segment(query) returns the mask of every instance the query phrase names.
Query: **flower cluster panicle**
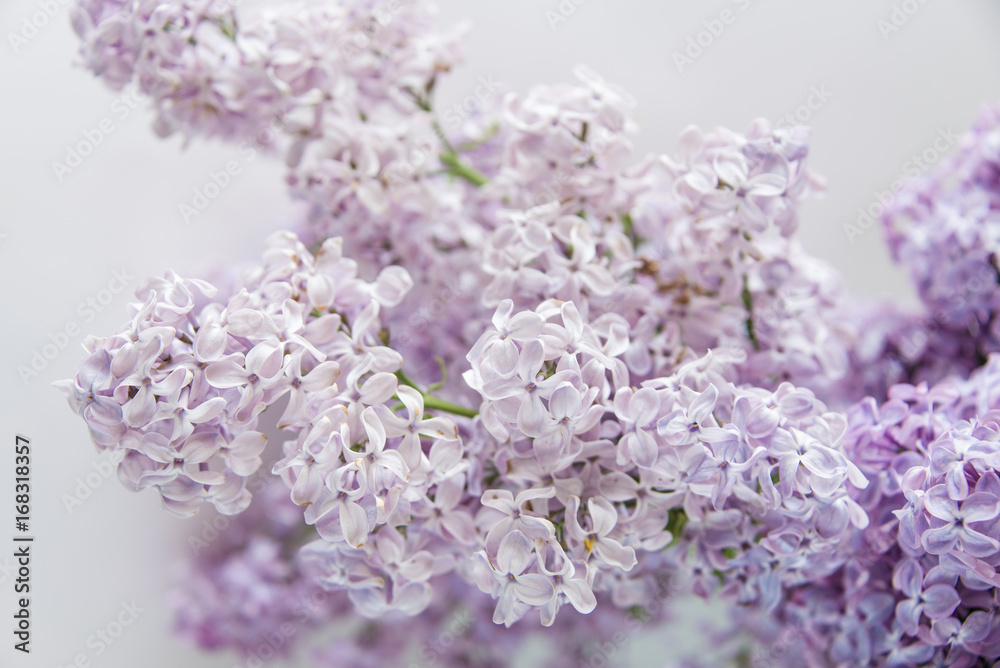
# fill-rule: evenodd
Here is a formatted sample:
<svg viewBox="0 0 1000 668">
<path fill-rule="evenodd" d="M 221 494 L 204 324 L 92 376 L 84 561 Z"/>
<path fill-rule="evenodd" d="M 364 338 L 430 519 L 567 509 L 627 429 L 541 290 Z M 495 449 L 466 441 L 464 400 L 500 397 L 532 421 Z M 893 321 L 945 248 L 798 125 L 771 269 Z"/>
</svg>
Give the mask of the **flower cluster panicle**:
<svg viewBox="0 0 1000 668">
<path fill-rule="evenodd" d="M 692 592 L 707 596 L 721 590 L 743 603 L 760 602 L 771 610 L 781 601 L 782 587 L 833 573 L 846 557 L 830 558 L 852 532 L 866 527 L 869 519 L 848 490 L 865 488 L 869 481 L 846 456 L 841 443 L 847 423 L 809 392 L 785 383 L 773 391 L 735 385 L 731 380 L 745 357 L 741 350 L 706 356 L 682 366 L 676 374 L 632 386 L 620 357 L 628 348 L 628 328 L 620 317 L 602 316 L 587 324 L 572 302 L 546 301 L 533 311 L 514 312 L 509 300 L 498 306 L 493 325 L 468 353 L 472 367 L 465 378 L 483 397 L 480 420 L 496 444 L 487 453 L 494 471 L 487 483 L 503 487 L 485 490 L 477 520 L 485 533 L 484 549 L 478 552 L 478 586 L 498 599 L 494 620 L 508 625 L 536 607 L 547 624 L 560 593 L 580 611 L 591 590 L 610 592 L 621 587 L 643 556 L 655 563 L 664 553 L 679 580 L 692 582 Z M 554 579 L 555 568 L 567 571 Z"/>
<path fill-rule="evenodd" d="M 157 133 L 225 139 L 248 154 L 281 153 L 290 194 L 310 205 L 299 232 L 271 235 L 258 265 L 217 285 L 171 273 L 142 283 L 126 324 L 108 338 L 90 338 L 76 378 L 58 383 L 99 449 L 114 453 L 121 481 L 132 490 L 155 488 L 169 511 L 187 517 L 209 502 L 225 517 L 246 512 L 193 563 L 192 585 L 178 594 L 177 629 L 203 647 L 254 652 L 264 634 L 303 613 L 295 601 L 324 599 L 303 618 L 309 627 L 363 618 L 358 636 L 337 640 L 314 657 L 318 665 L 403 665 L 413 653 L 438 666 L 505 666 L 538 625 L 564 646 L 554 666 L 608 663 L 619 635 L 668 618 L 667 600 L 684 594 L 727 601 L 740 634 L 719 630 L 718 652 L 754 666 L 972 666 L 1000 659 L 1000 333 L 996 212 L 1000 207 L 1000 111 L 987 108 L 954 157 L 913 181 L 886 206 L 884 221 L 893 255 L 911 269 L 923 310 L 849 301 L 838 273 L 803 249 L 796 239 L 801 202 L 824 185 L 808 168 L 808 129 L 754 121 L 746 131 L 685 129 L 673 154 L 634 155 L 635 99 L 586 67 L 575 68 L 576 83 L 537 86 L 522 95 L 484 76 L 472 96 L 444 113 L 434 105 L 440 80 L 459 60 L 456 31 L 439 31 L 427 1 L 341 0 L 250 9 L 225 0 L 78 0 L 72 14 L 84 64 L 114 89 L 136 84 L 155 106 Z M 273 409 L 281 452 L 267 452 L 262 413 Z"/>
<path fill-rule="evenodd" d="M 165 277 L 146 281 L 137 292 L 133 318 L 112 337 L 87 340 L 89 355 L 74 379 L 58 383 L 87 424 L 97 448 L 123 452 L 117 475 L 132 490 L 156 488 L 170 511 L 182 516 L 194 514 L 202 502 L 210 502 L 223 514 L 237 514 L 251 501 L 245 481 L 261 467 L 266 438 L 256 427 L 262 410 L 290 394 L 281 425 L 297 429 L 307 424 L 317 402 L 339 397 L 337 381 L 343 373 L 350 383 L 379 374 L 390 377 L 401 365 L 401 356 L 380 344 L 379 308 L 398 303 L 412 283 L 399 267 L 387 267 L 373 283 L 357 278 L 355 263 L 342 255 L 340 240 L 327 240 L 314 257 L 291 233 L 277 233 L 269 239 L 262 265 L 250 271 L 231 297 L 224 300 L 209 283 L 168 273 Z"/>
<path fill-rule="evenodd" d="M 884 356 L 901 358 L 914 374 L 906 382 L 937 381 L 952 373 L 966 376 L 989 355 L 1000 350 L 1000 319 L 994 317 L 1000 308 L 1000 271 L 997 258 L 1000 251 L 1000 107 L 984 107 L 971 130 L 961 137 L 957 153 L 923 174 L 916 175 L 887 205 L 881 219 L 893 258 L 908 270 L 923 307 L 913 318 L 917 323 L 900 329 L 898 349 L 890 347 Z"/>
<path fill-rule="evenodd" d="M 302 512 L 288 498 L 287 488 L 278 480 L 256 476 L 250 484 L 255 496 L 247 511 L 230 520 L 206 520 L 204 537 L 192 537 L 190 542 L 195 555 L 187 565 L 169 601 L 175 613 L 175 627 L 177 634 L 199 647 L 213 650 L 228 648 L 260 655 L 262 645 L 267 656 L 289 653 L 293 645 L 283 637 L 288 628 L 299 634 L 332 621 L 344 607 L 343 595 L 329 594 L 319 587 L 296 554 L 303 540 Z"/>
<path fill-rule="evenodd" d="M 778 665 L 842 665 L 907 666 L 941 665 L 966 667 L 1000 659 L 1000 620 L 995 593 L 1000 582 L 998 554 L 1000 543 L 1000 404 L 996 389 L 1000 359 L 995 356 L 967 380 L 944 381 L 933 386 L 898 384 L 889 389 L 889 398 L 880 405 L 871 397 L 850 407 L 844 445 L 846 453 L 872 483 L 865 489 L 852 490 L 851 496 L 870 518 L 868 525 L 834 549 L 838 570 L 784 589 L 775 617 L 779 623 L 798 628 L 796 661 Z"/>
</svg>

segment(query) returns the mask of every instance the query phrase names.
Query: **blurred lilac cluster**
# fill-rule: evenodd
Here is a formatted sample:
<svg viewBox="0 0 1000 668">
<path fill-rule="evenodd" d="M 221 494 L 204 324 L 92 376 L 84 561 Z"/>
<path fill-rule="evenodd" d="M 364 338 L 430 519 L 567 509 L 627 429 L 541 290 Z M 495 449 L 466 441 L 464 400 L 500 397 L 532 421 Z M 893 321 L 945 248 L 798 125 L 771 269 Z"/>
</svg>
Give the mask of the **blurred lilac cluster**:
<svg viewBox="0 0 1000 668">
<path fill-rule="evenodd" d="M 805 252 L 795 239 L 799 202 L 823 185 L 807 168 L 808 130 L 754 122 L 745 133 L 685 129 L 673 155 L 635 156 L 628 137 L 636 129 L 632 98 L 585 67 L 575 69 L 577 83 L 492 95 L 493 84 L 444 129 L 433 101 L 438 79 L 458 62 L 457 32 L 438 32 L 426 2 L 346 0 L 254 10 L 223 1 L 80 0 L 73 14 L 86 65 L 113 88 L 138 84 L 154 103 L 158 133 L 214 138 L 285 155 L 290 195 L 310 204 L 299 230 L 271 235 L 259 263 L 214 285 L 172 274 L 144 282 L 128 323 L 112 336 L 87 339 L 87 357 L 75 379 L 59 383 L 100 449 L 117 451 L 120 479 L 133 490 L 156 488 L 169 511 L 187 517 L 209 502 L 222 515 L 239 515 L 217 541 L 197 553 L 176 599 L 179 631 L 204 648 L 234 648 L 247 667 L 289 651 L 319 627 L 342 631 L 311 657 L 321 666 L 509 666 L 527 641 L 543 636 L 561 647 L 552 666 L 605 666 L 634 632 L 663 625 L 687 595 L 723 601 L 734 611 L 721 649 L 754 666 L 974 666 L 1000 657 L 1000 374 L 997 271 L 994 208 L 1000 185 L 1000 118 L 987 111 L 956 156 L 910 186 L 884 216 L 893 251 L 913 272 L 925 312 L 859 306 L 846 296 L 836 271 Z M 281 447 L 269 451 L 260 417 L 274 413 Z"/>
</svg>

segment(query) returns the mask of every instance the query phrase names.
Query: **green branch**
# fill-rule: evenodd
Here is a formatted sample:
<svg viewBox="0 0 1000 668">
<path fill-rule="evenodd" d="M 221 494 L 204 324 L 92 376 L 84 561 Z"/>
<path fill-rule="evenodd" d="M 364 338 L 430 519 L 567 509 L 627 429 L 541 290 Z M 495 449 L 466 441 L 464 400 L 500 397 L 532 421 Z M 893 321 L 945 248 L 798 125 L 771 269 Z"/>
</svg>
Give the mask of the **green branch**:
<svg viewBox="0 0 1000 668">
<path fill-rule="evenodd" d="M 446 401 L 442 400 L 431 395 L 424 394 L 424 405 L 425 409 L 442 411 L 469 418 L 473 418 L 478 415 L 478 411 Z"/>
<path fill-rule="evenodd" d="M 420 389 L 415 382 L 411 379 L 400 369 L 395 374 L 402 384 L 417 390 L 422 396 L 425 410 L 433 410 L 446 412 L 464 417 L 473 418 L 478 415 L 478 411 L 438 398 Z"/>
<path fill-rule="evenodd" d="M 479 187 L 487 183 L 489 179 L 479 171 L 472 167 L 463 163 L 457 155 L 451 152 L 441 153 L 439 158 L 446 167 L 449 174 L 463 179 L 475 186 Z"/>
<path fill-rule="evenodd" d="M 752 344 L 755 351 L 760 351 L 760 345 L 756 334 L 753 316 L 753 302 L 752 295 L 749 289 L 747 275 L 743 276 L 743 289 L 741 295 L 742 301 L 747 311 L 747 317 L 745 323 L 747 334 Z"/>
</svg>

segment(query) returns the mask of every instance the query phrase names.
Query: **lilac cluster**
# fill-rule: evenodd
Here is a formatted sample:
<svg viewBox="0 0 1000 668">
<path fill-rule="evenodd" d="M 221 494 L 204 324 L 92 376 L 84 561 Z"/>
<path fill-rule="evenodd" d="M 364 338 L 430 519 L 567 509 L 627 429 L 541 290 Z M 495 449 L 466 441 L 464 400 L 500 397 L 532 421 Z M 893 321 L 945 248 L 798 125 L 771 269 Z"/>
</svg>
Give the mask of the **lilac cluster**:
<svg viewBox="0 0 1000 668">
<path fill-rule="evenodd" d="M 707 133 L 691 127 L 682 134 L 676 159 L 660 157 L 648 166 L 651 187 L 631 213 L 634 234 L 646 241 L 637 248 L 641 264 L 636 282 L 644 291 L 635 297 L 639 345 L 632 352 L 631 365 L 651 376 L 671 372 L 673 360 L 719 347 L 741 348 L 748 356 L 738 375 L 741 382 L 772 388 L 787 381 L 829 394 L 833 385 L 848 372 L 848 352 L 857 332 L 835 314 L 842 297 L 839 278 L 833 270 L 804 252 L 792 236 L 798 224 L 797 203 L 822 185 L 806 166 L 808 133 L 804 128 L 774 129 L 765 121 L 757 121 L 744 136 L 723 129 Z"/>
<path fill-rule="evenodd" d="M 466 381 L 483 395 L 480 417 L 494 444 L 484 454 L 509 489 L 486 491 L 481 503 L 499 513 L 480 512 L 480 525 L 486 530 L 485 547 L 480 553 L 479 586 L 499 599 L 494 619 L 508 624 L 537 607 L 545 624 L 562 598 L 582 612 L 592 606 L 590 590 L 613 592 L 629 605 L 644 605 L 640 586 L 630 587 L 627 580 L 644 576 L 652 563 L 668 569 L 705 597 L 720 589 L 743 603 L 759 602 L 774 609 L 785 586 L 830 574 L 841 564 L 830 556 L 851 532 L 867 527 L 868 519 L 848 490 L 867 487 L 866 479 L 840 446 L 847 425 L 842 416 L 827 409 L 811 392 L 783 383 L 774 392 L 731 383 L 742 351 L 707 356 L 681 366 L 676 374 L 630 386 L 627 367 L 617 357 L 628 349 L 627 329 L 619 316 L 602 315 L 593 323 L 584 323 L 573 303 L 546 301 L 535 310 L 513 314 L 509 300 L 497 309 L 494 325 L 469 352 L 472 367 Z M 640 556 L 648 560 L 633 575 Z"/>
<path fill-rule="evenodd" d="M 1000 422 L 1000 357 L 994 356 L 967 380 L 945 381 L 934 386 L 897 384 L 882 405 L 869 397 L 849 409 L 843 449 L 871 483 L 866 489 L 852 489 L 851 498 L 870 522 L 838 544 L 827 546 L 826 562 L 836 567 L 827 573 L 813 573 L 796 585 L 784 586 L 772 618 L 754 619 L 753 609 L 736 613 L 736 626 L 753 635 L 752 665 L 789 666 L 987 666 L 1000 659 L 1000 604 L 996 595 L 1000 577 Z M 779 656 L 772 651 L 777 643 L 783 647 Z"/>
<path fill-rule="evenodd" d="M 278 233 L 270 238 L 262 265 L 249 272 L 228 300 L 218 299 L 218 291 L 208 283 L 167 273 L 167 277 L 147 280 L 136 292 L 140 302 L 132 305 L 133 319 L 112 337 L 87 339 L 88 356 L 75 379 L 57 383 L 89 427 L 92 440 L 99 449 L 124 452 L 117 474 L 130 489 L 157 488 L 168 510 L 180 516 L 192 515 L 204 501 L 226 515 L 240 513 L 250 502 L 245 480 L 259 469 L 266 438 L 257 428 L 260 412 L 286 394 L 291 395 L 280 425 L 299 430 L 312 418 L 318 402 L 342 402 L 358 393 L 358 381 L 375 376 L 383 402 L 395 392 L 394 372 L 400 368 L 401 356 L 379 344 L 379 309 L 398 303 L 412 283 L 404 271 L 389 266 L 372 284 L 356 277 L 356 264 L 342 255 L 339 239 L 326 242 L 315 257 L 291 233 Z M 336 381 L 342 372 L 347 381 L 339 391 Z"/>
<path fill-rule="evenodd" d="M 412 298 L 395 322 L 399 334 L 396 347 L 428 362 L 412 370 L 418 379 L 435 372 L 434 357 L 452 361 L 464 342 L 454 322 L 440 323 L 442 314 L 476 308 L 478 260 L 465 250 L 481 237 L 461 206 L 469 179 L 478 184 L 480 175 L 463 163 L 439 127 L 429 105 L 438 77 L 459 62 L 456 45 L 461 29 L 445 33 L 434 30 L 434 8 L 424 1 L 359 0 L 249 9 L 229 0 L 180 1 L 167 3 L 112 0 L 81 0 L 74 9 L 74 27 L 83 41 L 82 61 L 112 88 L 135 85 L 155 103 L 157 133 L 223 138 L 249 154 L 281 152 L 289 169 L 286 179 L 292 194 L 311 205 L 309 226 L 300 233 L 307 244 L 332 236 L 343 237 L 347 254 L 360 264 L 362 275 L 374 274 L 387 264 L 400 264 L 411 273 L 420 294 L 435 296 L 431 304 Z"/>
<path fill-rule="evenodd" d="M 156 131 L 163 136 L 180 130 L 183 134 L 252 139 L 268 129 L 300 140 L 291 154 L 301 154 L 307 144 L 323 137 L 324 122 L 356 120 L 409 109 L 414 94 L 423 94 L 439 72 L 448 70 L 456 61 L 455 34 L 434 34 L 430 9 L 422 2 L 359 0 L 343 3 L 309 4 L 236 11 L 241 3 L 231 0 L 182 0 L 166 3 L 137 0 L 80 0 L 72 10 L 73 27 L 82 41 L 81 53 L 84 64 L 116 91 L 134 82 L 154 100 L 157 112 Z"/>
<path fill-rule="evenodd" d="M 1000 245 L 1000 107 L 985 107 L 971 130 L 962 137 L 957 153 L 910 183 L 891 201 L 882 217 L 892 255 L 908 269 L 923 305 L 922 311 L 909 319 L 917 321 L 893 335 L 887 357 L 895 357 L 911 368 L 910 382 L 941 380 L 948 372 L 966 376 L 990 354 L 1000 351 L 1000 321 L 994 316 L 1000 308 L 1000 272 L 998 260 Z"/>
<path fill-rule="evenodd" d="M 760 121 L 748 133 L 685 131 L 676 157 L 652 156 L 636 161 L 627 135 L 635 129 L 633 98 L 584 67 L 575 71 L 581 85 L 539 86 L 528 93 L 489 100 L 448 137 L 435 120 L 432 94 L 438 77 L 456 62 L 455 33 L 435 33 L 426 5 L 355 0 L 315 8 L 256 12 L 240 17 L 230 4 L 218 2 L 153 6 L 84 1 L 76 13 L 87 65 L 116 87 L 151 72 L 143 87 L 156 102 L 161 130 L 217 136 L 255 146 L 283 145 L 292 192 L 313 205 L 308 237 L 342 236 L 348 254 L 370 270 L 398 262 L 410 272 L 417 288 L 395 322 L 397 330 L 421 329 L 417 337 L 404 332 L 397 344 L 408 356 L 462 365 L 454 350 L 471 346 L 492 307 L 509 297 L 528 309 L 549 296 L 575 301 L 579 308 L 619 312 L 640 330 L 630 358 L 647 378 L 667 374 L 715 346 L 739 346 L 749 352 L 743 381 L 773 387 L 784 380 L 823 390 L 845 375 L 854 330 L 832 313 L 841 295 L 838 277 L 789 239 L 797 224 L 797 203 L 818 185 L 807 169 L 804 129 L 775 129 Z M 417 380 L 430 379 L 433 363 L 413 369 Z"/>
<path fill-rule="evenodd" d="M 273 657 L 291 655 L 304 637 L 316 640 L 321 648 L 309 651 L 310 665 L 344 668 L 377 668 L 388 665 L 504 668 L 535 629 L 529 625 L 507 626 L 492 624 L 493 602 L 454 573 L 440 578 L 434 600 L 420 615 L 400 621 L 401 612 L 363 621 L 356 632 L 320 641 L 317 629 L 328 627 L 347 629 L 359 626 L 346 590 L 329 591 L 318 586 L 316 567 L 322 568 L 322 542 L 317 542 L 313 531 L 303 531 L 302 512 L 290 501 L 284 484 L 257 476 L 250 481 L 255 497 L 249 509 L 226 525 L 208 542 L 197 539 L 195 556 L 184 571 L 171 599 L 178 634 L 206 650 L 234 650 L 241 666 L 263 664 Z M 547 660 L 547 665 L 563 668 L 598 665 L 621 650 L 611 639 L 624 631 L 632 633 L 665 620 L 665 605 L 641 612 L 624 612 L 607 602 L 588 615 L 562 616 L 548 631 L 565 639 Z M 665 599 L 675 594 L 663 586 L 655 591 Z"/>
<path fill-rule="evenodd" d="M 245 512 L 194 564 L 178 608 L 178 629 L 203 647 L 253 653 L 302 613 L 303 603 L 322 598 L 301 621 L 306 626 L 351 624 L 360 629 L 315 655 L 318 665 L 404 665 L 414 651 L 428 664 L 505 666 L 540 626 L 564 647 L 552 666 L 608 662 L 607 640 L 668 618 L 665 601 L 688 594 L 731 603 L 741 634 L 717 646 L 756 665 L 968 665 L 1000 657 L 1000 598 L 1000 356 L 965 380 L 994 351 L 997 272 L 992 215 L 1000 165 L 996 110 L 986 113 L 957 156 L 901 194 L 885 215 L 893 251 L 912 268 L 927 314 L 848 302 L 836 272 L 804 251 L 795 239 L 801 201 L 823 184 L 807 167 L 808 131 L 755 121 L 745 133 L 687 128 L 674 155 L 635 156 L 628 136 L 636 129 L 633 97 L 580 66 L 576 82 L 490 96 L 444 131 L 434 105 L 437 82 L 458 60 L 455 32 L 438 32 L 425 2 L 350 0 L 243 11 L 228 1 L 79 0 L 73 14 L 85 64 L 115 89 L 135 82 L 156 106 L 158 133 L 221 138 L 247 149 L 283 152 L 290 193 L 311 205 L 300 235 L 275 233 L 261 261 L 224 289 L 172 274 L 142 284 L 128 322 L 111 337 L 87 339 L 87 357 L 74 380 L 59 382 L 99 448 L 120 456 L 119 476 L 130 489 L 156 488 L 171 512 L 192 516 L 205 501 L 227 516 Z M 261 423 L 266 410 L 276 418 L 280 446 L 269 451 Z M 259 474 L 276 476 L 251 506 Z"/>
<path fill-rule="evenodd" d="M 302 512 L 288 498 L 287 489 L 277 480 L 270 482 L 255 476 L 250 484 L 255 497 L 246 511 L 217 530 L 213 521 L 206 524 L 214 530 L 206 533 L 210 541 L 199 538 L 191 541 L 195 556 L 186 566 L 171 597 L 177 634 L 206 649 L 229 648 L 263 657 L 289 653 L 293 645 L 290 636 L 301 635 L 331 621 L 344 602 L 321 589 L 308 574 L 296 551 L 308 537 L 303 533 Z"/>
<path fill-rule="evenodd" d="M 772 388 L 785 380 L 833 394 L 837 405 L 856 399 L 843 384 L 858 331 L 838 314 L 844 300 L 839 278 L 832 269 L 803 252 L 792 237 L 798 223 L 798 202 L 822 185 L 808 170 L 805 129 L 774 129 L 765 121 L 756 122 L 745 136 L 724 130 L 706 133 L 692 126 L 682 134 L 676 157 L 657 155 L 634 161 L 627 135 L 635 125 L 631 117 L 632 99 L 582 67 L 576 73 L 583 86 L 538 87 L 523 98 L 507 96 L 497 135 L 486 143 L 493 148 L 468 159 L 491 180 L 474 194 L 506 205 L 491 215 L 491 234 L 483 247 L 483 269 L 490 276 L 482 300 L 491 306 L 511 298 L 519 308 L 531 308 L 549 297 L 574 302 L 585 317 L 611 312 L 626 318 L 634 333 L 626 362 L 644 380 L 672 373 L 678 366 L 718 347 L 742 348 L 747 354 L 739 380 Z"/>
</svg>

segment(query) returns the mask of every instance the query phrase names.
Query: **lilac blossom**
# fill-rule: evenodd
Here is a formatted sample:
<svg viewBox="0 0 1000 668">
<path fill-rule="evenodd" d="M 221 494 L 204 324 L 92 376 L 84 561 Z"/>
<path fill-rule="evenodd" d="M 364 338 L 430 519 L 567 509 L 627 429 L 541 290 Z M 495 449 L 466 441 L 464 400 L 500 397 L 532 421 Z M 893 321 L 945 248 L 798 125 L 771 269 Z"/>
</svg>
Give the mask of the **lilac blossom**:
<svg viewBox="0 0 1000 668">
<path fill-rule="evenodd" d="M 986 110 L 955 156 L 906 187 L 883 216 L 893 255 L 910 269 L 923 305 L 915 311 L 849 301 L 837 272 L 805 252 L 796 239 L 800 203 L 823 184 L 808 168 L 808 130 L 754 121 L 746 131 L 685 129 L 673 154 L 633 155 L 634 99 L 584 66 L 574 69 L 575 83 L 499 92 L 446 132 L 433 105 L 437 83 L 459 60 L 456 31 L 438 30 L 429 4 L 360 0 L 252 9 L 225 2 L 78 0 L 72 14 L 85 66 L 116 90 L 136 83 L 153 106 L 158 134 L 229 140 L 248 154 L 283 154 L 290 194 L 309 205 L 299 233 L 279 232 L 268 238 L 261 262 L 214 285 L 170 272 L 142 283 L 122 328 L 105 338 L 90 337 L 76 378 L 58 383 L 99 449 L 113 453 L 121 482 L 134 491 L 155 488 L 169 512 L 188 517 L 209 503 L 233 525 L 195 558 L 177 604 L 177 630 L 203 647 L 254 651 L 264 633 L 302 614 L 308 628 L 363 620 L 356 636 L 335 639 L 314 657 L 318 665 L 404 665 L 413 652 L 441 666 L 505 666 L 539 626 L 561 649 L 552 666 L 577 666 L 593 657 L 587 639 L 668 617 L 661 600 L 680 594 L 724 601 L 741 633 L 717 644 L 721 652 L 776 666 L 972 666 L 1000 660 L 1000 376 L 996 217 L 1000 146 L 997 109 Z M 261 424 L 280 410 L 270 447 Z M 447 631 L 447 648 L 427 641 Z"/>
</svg>

